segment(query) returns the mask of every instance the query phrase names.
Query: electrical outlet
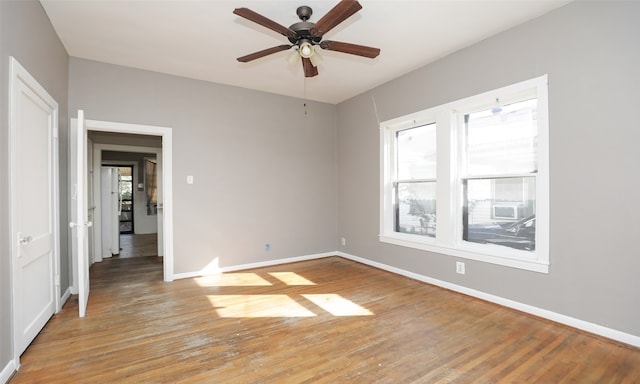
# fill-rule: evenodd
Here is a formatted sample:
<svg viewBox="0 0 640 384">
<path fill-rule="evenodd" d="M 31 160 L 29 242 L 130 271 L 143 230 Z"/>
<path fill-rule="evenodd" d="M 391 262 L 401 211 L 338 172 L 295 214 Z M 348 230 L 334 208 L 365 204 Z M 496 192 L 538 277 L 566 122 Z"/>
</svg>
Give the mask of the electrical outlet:
<svg viewBox="0 0 640 384">
<path fill-rule="evenodd" d="M 465 264 L 462 262 L 456 262 L 456 273 L 465 275 Z"/>
<path fill-rule="evenodd" d="M 341 246 L 346 246 L 346 238 L 344 237 L 343 236 L 340 240 Z"/>
</svg>

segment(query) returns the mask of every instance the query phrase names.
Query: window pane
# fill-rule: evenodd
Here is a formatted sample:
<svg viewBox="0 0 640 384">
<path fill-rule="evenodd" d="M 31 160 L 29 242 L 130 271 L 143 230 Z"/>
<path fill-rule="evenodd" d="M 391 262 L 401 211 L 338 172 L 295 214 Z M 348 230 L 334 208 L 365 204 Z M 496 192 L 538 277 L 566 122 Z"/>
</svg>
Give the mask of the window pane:
<svg viewBox="0 0 640 384">
<path fill-rule="evenodd" d="M 436 227 L 436 182 L 417 182 L 415 183 L 396 183 L 396 202 L 395 232 L 416 234 L 424 236 L 435 237 Z"/>
<path fill-rule="evenodd" d="M 467 175 L 484 175 L 518 173 L 532 173 L 537 171 L 537 100 L 533 99 L 465 115 L 465 130 L 467 170 Z"/>
<path fill-rule="evenodd" d="M 397 146 L 397 180 L 426 179 L 435 179 L 436 175 L 436 123 L 422 126 L 396 132 Z"/>
<path fill-rule="evenodd" d="M 119 191 L 122 198 L 123 199 L 127 200 L 131 200 L 133 195 L 133 184 L 131 176 L 126 176 L 121 178 L 119 182 Z"/>
<path fill-rule="evenodd" d="M 467 180 L 463 181 L 464 192 L 463 231 L 463 240 L 478 243 L 499 245 L 516 249 L 535 251 L 535 206 L 536 202 L 535 187 L 535 177 L 522 177 L 518 178 L 487 179 Z"/>
</svg>

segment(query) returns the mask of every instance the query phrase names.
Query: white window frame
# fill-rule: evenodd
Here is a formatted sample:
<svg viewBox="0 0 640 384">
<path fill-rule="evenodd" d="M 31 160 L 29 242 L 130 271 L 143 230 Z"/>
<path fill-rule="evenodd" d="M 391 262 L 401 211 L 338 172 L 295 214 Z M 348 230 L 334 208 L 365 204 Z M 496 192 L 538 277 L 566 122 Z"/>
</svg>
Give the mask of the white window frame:
<svg viewBox="0 0 640 384">
<path fill-rule="evenodd" d="M 380 124 L 380 168 L 381 172 L 380 215 L 380 241 L 388 243 L 463 258 L 543 273 L 549 273 L 549 152 L 548 85 L 547 74 L 539 77 L 386 121 Z M 502 105 L 537 97 L 538 147 L 538 172 L 534 174 L 536 181 L 536 228 L 535 251 L 524 251 L 495 245 L 466 242 L 462 240 L 462 171 L 464 155 L 461 148 L 462 132 L 460 120 L 468 113 L 496 106 L 496 99 Z M 435 238 L 413 234 L 394 232 L 394 184 L 396 168 L 395 137 L 397 131 L 436 122 L 437 144 L 437 185 L 436 189 L 437 223 Z"/>
</svg>

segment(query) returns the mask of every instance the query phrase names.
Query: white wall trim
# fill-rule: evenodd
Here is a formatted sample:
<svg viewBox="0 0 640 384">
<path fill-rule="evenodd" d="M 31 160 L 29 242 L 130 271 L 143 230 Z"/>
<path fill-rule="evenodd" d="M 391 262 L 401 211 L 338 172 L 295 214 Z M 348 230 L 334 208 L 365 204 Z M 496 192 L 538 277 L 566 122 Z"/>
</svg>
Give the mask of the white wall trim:
<svg viewBox="0 0 640 384">
<path fill-rule="evenodd" d="M 336 255 L 390 272 L 444 288 L 467 295 L 508 307 L 543 318 L 591 333 L 640 348 L 640 336 L 634 335 L 589 322 L 533 306 L 490 294 L 455 284 L 436 279 L 409 271 L 366 259 L 343 252 L 337 251 Z"/>
<path fill-rule="evenodd" d="M 60 308 L 62 308 L 66 302 L 67 302 L 71 295 L 72 294 L 71 287 L 68 287 L 64 293 L 62 295 L 60 299 Z"/>
<path fill-rule="evenodd" d="M 323 258 L 327 257 L 336 256 L 336 252 L 328 252 L 326 253 L 314 254 L 288 258 L 272 260 L 267 261 L 223 267 L 209 267 L 198 271 L 175 274 L 174 277 L 177 279 L 181 279 L 197 277 L 221 273 L 232 272 L 242 270 L 264 267 L 310 260 Z"/>
<path fill-rule="evenodd" d="M 10 360 L 0 373 L 0 383 L 7 383 L 8 381 L 17 369 L 15 362 L 15 360 Z"/>
</svg>

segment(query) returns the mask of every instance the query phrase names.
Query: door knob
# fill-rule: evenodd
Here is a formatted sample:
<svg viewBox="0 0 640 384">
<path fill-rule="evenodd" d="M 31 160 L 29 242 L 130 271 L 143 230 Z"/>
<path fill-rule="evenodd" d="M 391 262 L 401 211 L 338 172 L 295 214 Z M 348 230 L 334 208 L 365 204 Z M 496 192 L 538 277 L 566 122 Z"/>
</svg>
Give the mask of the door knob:
<svg viewBox="0 0 640 384">
<path fill-rule="evenodd" d="M 70 228 L 73 228 L 79 226 L 78 224 L 74 222 L 70 222 L 69 225 Z M 88 227 L 92 227 L 93 225 L 92 221 L 88 221 L 87 223 L 83 224 L 84 226 Z"/>
<path fill-rule="evenodd" d="M 30 243 L 33 239 L 33 237 L 32 236 L 28 236 L 22 237 L 20 235 L 19 240 L 20 244 L 25 244 Z"/>
</svg>

